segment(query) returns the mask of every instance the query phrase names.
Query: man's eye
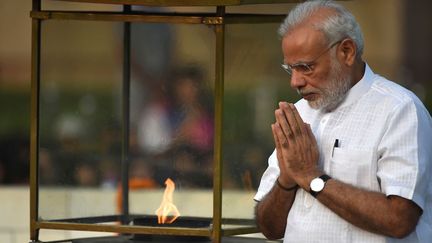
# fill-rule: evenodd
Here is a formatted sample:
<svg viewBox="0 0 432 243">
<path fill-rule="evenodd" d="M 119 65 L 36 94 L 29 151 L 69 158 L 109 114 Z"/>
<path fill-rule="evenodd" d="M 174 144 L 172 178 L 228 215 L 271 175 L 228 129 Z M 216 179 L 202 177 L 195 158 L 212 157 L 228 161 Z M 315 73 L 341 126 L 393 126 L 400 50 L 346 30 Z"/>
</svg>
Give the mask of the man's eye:
<svg viewBox="0 0 432 243">
<path fill-rule="evenodd" d="M 300 64 L 298 65 L 297 65 L 293 68 L 297 71 L 303 73 L 312 71 L 311 70 L 311 68 L 306 64 Z"/>
</svg>

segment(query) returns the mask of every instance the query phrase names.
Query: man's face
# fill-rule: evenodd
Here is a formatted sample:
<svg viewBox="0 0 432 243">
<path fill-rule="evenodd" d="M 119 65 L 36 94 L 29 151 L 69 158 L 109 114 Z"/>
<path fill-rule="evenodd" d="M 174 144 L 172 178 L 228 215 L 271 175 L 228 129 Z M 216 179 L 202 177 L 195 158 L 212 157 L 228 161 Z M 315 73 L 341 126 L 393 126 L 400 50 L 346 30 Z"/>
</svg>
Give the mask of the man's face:
<svg viewBox="0 0 432 243">
<path fill-rule="evenodd" d="M 307 100 L 309 105 L 315 109 L 319 109 L 332 110 L 342 101 L 351 86 L 351 78 L 349 74 L 336 57 L 336 51 L 339 46 L 337 43 L 331 47 L 325 40 L 321 32 L 308 28 L 299 28 L 286 35 L 282 42 L 282 48 L 284 56 L 284 60 L 285 64 L 294 65 L 300 63 L 307 63 L 311 68 L 312 72 L 304 72 L 294 69 L 291 76 L 291 87 L 297 90 L 302 97 Z"/>
<path fill-rule="evenodd" d="M 327 79 L 327 83 L 323 85 L 315 90 L 319 94 L 315 100 L 308 101 L 310 106 L 315 109 L 319 109 L 332 110 L 337 107 L 344 98 L 351 86 L 351 82 L 350 77 L 347 73 L 343 71 L 340 62 L 335 58 L 331 57 L 330 72 Z M 309 92 L 314 92 L 313 88 L 309 89 L 304 87 L 297 88 L 299 94 L 303 96 Z"/>
</svg>

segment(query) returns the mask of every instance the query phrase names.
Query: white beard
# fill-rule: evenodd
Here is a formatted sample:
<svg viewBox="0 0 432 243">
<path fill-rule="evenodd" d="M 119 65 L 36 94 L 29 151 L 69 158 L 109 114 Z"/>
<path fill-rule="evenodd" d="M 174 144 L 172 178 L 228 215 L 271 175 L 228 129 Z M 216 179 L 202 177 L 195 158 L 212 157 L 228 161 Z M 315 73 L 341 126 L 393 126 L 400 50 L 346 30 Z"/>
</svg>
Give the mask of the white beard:
<svg viewBox="0 0 432 243">
<path fill-rule="evenodd" d="M 341 64 L 334 58 L 332 58 L 331 69 L 328 79 L 330 81 L 327 86 L 322 88 L 320 96 L 317 100 L 308 101 L 308 103 L 311 108 L 319 110 L 320 109 L 327 111 L 330 111 L 334 109 L 342 102 L 345 97 L 351 86 L 352 81 L 349 75 L 344 75 L 342 69 Z M 300 94 L 301 92 L 299 89 L 298 91 Z"/>
</svg>

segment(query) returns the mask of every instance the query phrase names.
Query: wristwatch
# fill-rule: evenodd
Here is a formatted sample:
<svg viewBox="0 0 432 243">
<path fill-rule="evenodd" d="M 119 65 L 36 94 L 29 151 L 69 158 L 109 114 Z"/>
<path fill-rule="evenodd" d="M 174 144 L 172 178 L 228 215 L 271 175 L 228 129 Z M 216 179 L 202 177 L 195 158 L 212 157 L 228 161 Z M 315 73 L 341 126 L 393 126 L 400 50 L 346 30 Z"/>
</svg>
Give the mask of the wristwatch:
<svg viewBox="0 0 432 243">
<path fill-rule="evenodd" d="M 309 191 L 312 196 L 317 197 L 317 196 L 324 188 L 327 180 L 331 179 L 331 177 L 325 174 L 322 175 L 313 179 L 310 183 L 310 191 Z"/>
</svg>

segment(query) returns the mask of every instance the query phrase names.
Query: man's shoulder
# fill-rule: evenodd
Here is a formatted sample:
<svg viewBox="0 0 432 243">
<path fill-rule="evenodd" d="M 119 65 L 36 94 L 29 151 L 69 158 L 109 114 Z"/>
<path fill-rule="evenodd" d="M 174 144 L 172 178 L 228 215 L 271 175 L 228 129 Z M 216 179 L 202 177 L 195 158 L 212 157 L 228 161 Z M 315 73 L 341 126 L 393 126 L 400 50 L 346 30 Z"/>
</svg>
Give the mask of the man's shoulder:
<svg viewBox="0 0 432 243">
<path fill-rule="evenodd" d="M 376 74 L 371 87 L 370 96 L 376 100 L 377 104 L 381 103 L 385 103 L 388 105 L 400 106 L 405 104 L 411 104 L 422 105 L 422 103 L 418 97 L 411 91 L 399 84 L 395 82 L 389 80 Z"/>
</svg>

